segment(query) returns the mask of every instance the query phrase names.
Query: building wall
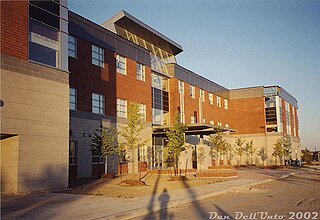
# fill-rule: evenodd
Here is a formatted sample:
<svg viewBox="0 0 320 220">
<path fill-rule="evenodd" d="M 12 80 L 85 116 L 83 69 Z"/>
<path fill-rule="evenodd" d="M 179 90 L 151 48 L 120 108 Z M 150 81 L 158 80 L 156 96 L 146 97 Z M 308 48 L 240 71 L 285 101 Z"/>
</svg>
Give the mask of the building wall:
<svg viewBox="0 0 320 220">
<path fill-rule="evenodd" d="M 129 106 L 129 102 L 135 102 L 147 105 L 146 106 L 146 118 L 147 122 L 152 122 L 152 105 L 151 82 L 151 70 L 149 66 L 145 66 L 145 81 L 138 80 L 136 77 L 136 64 L 137 62 L 131 59 L 126 58 L 126 66 L 127 74 L 125 75 L 117 73 L 116 80 L 116 97 L 127 100 Z"/>
<path fill-rule="evenodd" d="M 28 59 L 28 1 L 1 1 L 1 32 L 0 30 L 1 36 L 1 53 L 2 53 L 26 60 Z"/>
<path fill-rule="evenodd" d="M 91 54 L 92 48 L 92 43 L 88 41 L 81 38 L 77 37 L 77 58 L 69 57 L 70 85 L 71 88 L 77 88 L 77 110 L 82 111 L 88 112 L 92 112 L 92 93 L 96 93 L 101 94 L 105 96 L 105 114 L 115 116 L 116 114 L 116 77 L 115 62 L 114 53 L 108 49 L 104 49 L 104 66 L 100 67 L 92 64 Z"/>
<path fill-rule="evenodd" d="M 254 98 L 236 99 L 230 101 L 230 123 L 232 127 L 237 131 L 232 134 L 248 134 L 265 133 L 265 114 L 264 101 L 264 97 L 258 97 Z"/>
<path fill-rule="evenodd" d="M 29 62 L 15 57 L 2 54 L 1 59 L 1 98 L 4 102 L 4 107 L 1 107 L 1 133 L 17 135 L 19 141 L 15 140 L 14 157 L 6 157 L 2 158 L 2 189 L 6 192 L 19 193 L 33 191 L 67 187 L 68 181 L 68 124 L 69 118 L 68 114 L 69 102 L 69 97 L 68 74 L 57 69 L 47 67 Z M 7 155 L 6 152 L 13 143 L 5 139 L 2 143 L 1 154 Z M 10 163 L 18 166 L 18 169 L 11 167 L 12 172 L 8 172 L 5 164 Z M 12 181 L 16 178 L 16 182 Z"/>
<path fill-rule="evenodd" d="M 202 102 L 202 109 L 203 119 L 205 119 L 205 123 L 209 124 L 211 120 L 214 121 L 214 125 L 219 125 L 216 123 L 221 122 L 223 127 L 228 123 L 230 128 L 229 110 L 224 109 L 224 99 L 225 98 L 221 97 L 221 107 L 217 107 L 217 94 L 213 94 L 213 106 L 209 102 L 209 92 L 204 89 L 205 102 Z M 190 84 L 184 81 L 184 103 L 185 109 L 184 107 L 185 117 L 185 124 L 190 124 L 191 116 L 194 116 L 194 112 L 197 111 L 197 123 L 203 123 L 200 120 L 199 104 L 200 94 L 200 88 L 195 87 L 195 98 L 190 97 Z M 171 122 L 173 124 L 174 115 L 177 111 L 180 106 L 180 99 L 179 88 L 178 84 L 179 80 L 175 78 L 171 78 L 169 81 L 169 86 L 170 90 L 169 95 Z M 230 100 L 229 105 L 230 107 Z"/>
</svg>

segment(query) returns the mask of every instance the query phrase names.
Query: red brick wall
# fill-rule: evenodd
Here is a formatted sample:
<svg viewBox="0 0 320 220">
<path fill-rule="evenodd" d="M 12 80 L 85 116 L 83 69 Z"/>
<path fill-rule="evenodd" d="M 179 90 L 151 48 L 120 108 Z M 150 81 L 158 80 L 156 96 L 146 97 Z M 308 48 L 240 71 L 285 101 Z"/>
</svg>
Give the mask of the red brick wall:
<svg viewBox="0 0 320 220">
<path fill-rule="evenodd" d="M 209 91 L 204 91 L 205 100 L 202 104 L 203 108 L 203 117 L 208 125 L 210 121 L 214 121 L 215 125 L 217 125 L 217 122 L 221 122 L 223 126 L 228 123 L 230 128 L 229 115 L 229 110 L 224 110 L 224 98 L 221 97 L 221 108 L 217 107 L 216 102 L 216 95 L 213 95 L 213 101 L 214 101 L 213 105 L 209 104 Z M 199 112 L 199 106 L 200 88 L 195 87 L 195 98 L 190 97 L 190 84 L 185 82 L 184 83 L 184 88 L 185 122 L 186 124 L 190 124 L 190 118 L 194 115 L 194 111 L 198 112 L 197 113 L 197 122 L 200 123 Z M 179 90 L 178 82 L 179 80 L 175 78 L 169 80 L 170 90 L 170 95 L 169 99 L 170 105 L 171 123 L 177 110 L 180 105 Z"/>
<path fill-rule="evenodd" d="M 28 1 L 0 1 L 1 7 L 1 39 L 1 45 L 0 52 L 6 54 L 11 55 L 28 61 Z"/>
<path fill-rule="evenodd" d="M 127 75 L 116 73 L 116 97 L 127 100 L 129 105 L 130 102 L 137 102 L 146 105 L 146 119 L 148 122 L 152 122 L 152 112 L 151 77 L 151 70 L 149 66 L 145 66 L 145 82 L 140 80 L 136 79 L 136 62 L 128 58 L 126 60 L 127 71 Z"/>
<path fill-rule="evenodd" d="M 298 122 L 299 124 L 298 117 L 298 112 L 296 108 L 294 108 L 295 114 L 296 128 L 296 136 L 299 137 L 299 132 L 298 127 L 299 129 L 299 125 Z"/>
<path fill-rule="evenodd" d="M 69 71 L 71 72 L 69 77 L 70 83 L 70 87 L 77 89 L 77 108 L 79 111 L 92 112 L 92 93 L 97 93 L 105 95 L 105 114 L 116 116 L 116 80 L 115 59 L 114 52 L 104 49 L 104 67 L 100 67 L 92 64 L 91 57 L 91 51 L 92 43 L 80 38 L 77 38 L 77 58 L 73 58 L 69 57 Z"/>
<path fill-rule="evenodd" d="M 287 134 L 288 133 L 287 131 L 286 120 L 286 116 L 285 101 L 282 99 L 281 98 L 282 110 L 283 128 L 283 134 Z"/>
<path fill-rule="evenodd" d="M 232 128 L 236 129 L 235 134 L 242 134 L 249 133 L 247 134 L 258 133 L 265 133 L 265 116 L 264 101 L 264 97 L 260 97 L 258 98 L 252 98 L 232 100 L 229 103 L 229 110 L 231 114 L 230 117 L 230 123 Z"/>
</svg>

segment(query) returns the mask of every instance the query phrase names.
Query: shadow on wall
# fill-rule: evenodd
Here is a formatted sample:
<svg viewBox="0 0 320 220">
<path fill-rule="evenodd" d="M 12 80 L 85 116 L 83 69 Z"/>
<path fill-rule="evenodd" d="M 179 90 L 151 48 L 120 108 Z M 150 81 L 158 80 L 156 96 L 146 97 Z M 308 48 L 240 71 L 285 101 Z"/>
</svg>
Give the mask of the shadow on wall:
<svg viewBox="0 0 320 220">
<path fill-rule="evenodd" d="M 8 194 L 2 194 L 1 209 L 1 217 L 11 219 L 52 219 L 61 213 L 49 210 L 54 210 L 55 210 L 75 200 L 80 197 L 74 196 L 66 196 L 63 194 L 47 193 L 41 192 L 35 193 L 31 194 L 22 194 L 13 196 Z M 36 188 L 44 190 L 45 189 L 57 189 L 66 188 L 68 182 L 67 177 L 67 170 L 61 169 L 54 166 L 46 166 L 43 170 L 43 176 L 36 177 L 32 177 L 28 176 L 23 178 L 23 182 L 19 183 L 19 188 L 27 190 L 28 189 L 36 189 Z M 50 209 L 48 209 L 49 206 L 46 204 L 50 204 Z M 20 190 L 21 192 L 24 190 Z M 61 198 L 65 196 L 65 198 Z"/>
</svg>

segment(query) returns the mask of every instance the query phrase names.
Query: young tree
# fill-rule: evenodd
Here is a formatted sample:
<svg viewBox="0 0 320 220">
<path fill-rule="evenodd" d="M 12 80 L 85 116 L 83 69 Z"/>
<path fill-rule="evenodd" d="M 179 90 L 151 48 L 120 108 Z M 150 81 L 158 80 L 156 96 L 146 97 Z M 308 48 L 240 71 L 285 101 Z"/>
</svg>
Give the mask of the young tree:
<svg viewBox="0 0 320 220">
<path fill-rule="evenodd" d="M 117 133 L 115 127 L 111 126 L 108 128 L 103 127 L 102 122 L 100 122 L 100 124 L 91 137 L 91 151 L 96 153 L 98 156 L 106 158 L 105 159 L 105 167 L 106 167 L 105 171 L 107 174 L 107 156 L 112 155 L 117 152 L 117 146 L 115 142 L 117 135 Z M 100 173 L 101 174 L 100 162 L 99 158 L 98 162 Z"/>
<path fill-rule="evenodd" d="M 178 165 L 180 153 L 185 150 L 185 132 L 187 129 L 186 125 L 182 124 L 180 120 L 179 114 L 176 114 L 173 126 L 166 130 L 166 139 L 168 148 L 168 152 L 171 156 L 174 162 L 173 164 L 175 172 L 175 175 L 177 175 Z"/>
<path fill-rule="evenodd" d="M 284 154 L 283 143 L 283 138 L 279 138 L 279 140 L 278 138 L 275 144 L 274 144 L 272 156 L 274 156 L 276 160 L 276 165 L 277 163 L 277 157 L 279 157 L 280 163 L 281 165 L 282 163 L 282 158 Z"/>
<path fill-rule="evenodd" d="M 131 176 L 131 180 L 135 180 L 135 150 L 139 147 L 143 147 L 147 142 L 147 140 L 141 140 L 140 136 L 142 132 L 145 128 L 144 127 L 144 123 L 143 116 L 140 112 L 138 103 L 134 102 L 135 103 L 130 103 L 128 109 L 128 121 L 126 126 L 121 127 L 122 131 L 119 132 L 122 138 L 122 140 L 119 146 L 119 151 L 124 152 L 128 152 L 128 150 L 131 154 L 132 170 Z"/>
<path fill-rule="evenodd" d="M 228 165 L 231 165 L 231 160 L 234 158 L 235 154 L 235 152 L 232 146 L 229 142 L 226 142 L 227 153 L 228 157 L 228 158 L 226 159 L 230 161 L 230 164 Z"/>
<path fill-rule="evenodd" d="M 289 155 L 290 156 L 292 152 L 292 145 L 291 138 L 288 136 L 284 137 L 283 138 L 283 157 L 284 155 L 285 159 L 288 159 Z"/>
<path fill-rule="evenodd" d="M 239 156 L 240 160 L 240 162 L 241 164 L 239 164 L 239 161 L 238 164 L 239 165 L 241 165 L 242 164 L 242 155 L 244 154 L 244 148 L 243 144 L 244 144 L 246 140 L 240 137 L 238 137 L 237 139 L 236 137 L 235 144 L 235 154 Z"/>
<path fill-rule="evenodd" d="M 257 154 L 259 157 L 260 155 L 260 157 L 263 162 L 263 166 L 265 166 L 265 161 L 268 157 L 265 147 L 261 147 Z"/>
<path fill-rule="evenodd" d="M 301 156 L 302 161 L 309 163 L 312 161 L 312 155 L 311 151 L 306 148 L 305 149 L 303 152 L 302 157 Z"/>
<path fill-rule="evenodd" d="M 215 134 L 211 134 L 208 139 L 212 143 L 211 148 L 211 154 L 213 157 L 213 150 L 217 151 L 220 158 L 226 152 L 226 148 L 225 143 L 223 139 L 223 129 L 219 127 L 218 128 L 214 128 L 214 130 Z M 213 158 L 212 159 L 213 161 Z"/>
<path fill-rule="evenodd" d="M 244 152 L 247 158 L 247 165 L 249 165 L 249 159 L 252 165 L 252 157 L 254 153 L 257 150 L 253 148 L 253 140 L 249 141 L 251 142 L 246 142 L 244 148 Z"/>
</svg>

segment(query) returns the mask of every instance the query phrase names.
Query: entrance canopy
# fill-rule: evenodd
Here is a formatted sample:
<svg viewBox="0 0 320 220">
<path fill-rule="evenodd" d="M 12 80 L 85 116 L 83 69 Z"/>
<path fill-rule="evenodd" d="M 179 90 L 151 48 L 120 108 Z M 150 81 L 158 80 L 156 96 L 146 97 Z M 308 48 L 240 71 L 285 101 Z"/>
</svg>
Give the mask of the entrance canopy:
<svg viewBox="0 0 320 220">
<path fill-rule="evenodd" d="M 187 135 L 207 135 L 214 134 L 216 133 L 216 129 L 219 128 L 223 129 L 224 132 L 235 132 L 235 130 L 233 129 L 228 128 L 224 127 L 221 127 L 209 124 L 202 124 L 198 123 L 196 124 L 191 124 L 187 125 L 187 129 L 185 133 Z M 166 134 L 166 130 L 170 128 L 172 126 L 168 125 L 164 125 L 166 126 L 154 126 L 153 129 L 153 135 L 158 136 L 165 136 Z"/>
</svg>

